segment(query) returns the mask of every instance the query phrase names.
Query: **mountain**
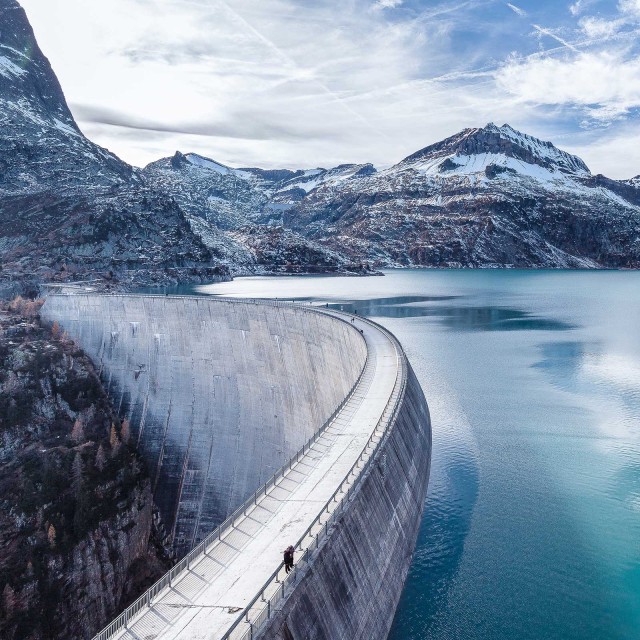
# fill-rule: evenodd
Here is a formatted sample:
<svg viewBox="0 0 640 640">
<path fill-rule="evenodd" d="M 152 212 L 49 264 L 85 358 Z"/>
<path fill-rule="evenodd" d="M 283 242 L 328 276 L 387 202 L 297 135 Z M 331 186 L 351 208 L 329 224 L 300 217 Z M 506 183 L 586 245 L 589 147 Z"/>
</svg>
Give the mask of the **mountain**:
<svg viewBox="0 0 640 640">
<path fill-rule="evenodd" d="M 157 192 L 174 198 L 189 219 L 192 229 L 218 258 L 228 264 L 232 273 L 315 272 L 339 272 L 362 273 L 368 270 L 359 259 L 346 258 L 341 252 L 319 244 L 296 231 L 284 227 L 282 223 L 282 207 L 276 200 L 283 192 L 290 198 L 301 198 L 311 189 L 335 177 L 340 169 L 329 171 L 318 169 L 308 171 L 268 170 L 253 168 L 234 169 L 198 154 L 177 152 L 173 157 L 161 159 L 148 165 L 141 173 L 146 182 Z"/>
<path fill-rule="evenodd" d="M 125 183 L 132 178 L 133 169 L 105 150 L 87 140 L 79 130 L 69 110 L 59 83 L 49 63 L 39 48 L 23 9 L 13 0 L 0 0 L 0 188 L 4 194 L 30 193 L 46 184 L 57 182 L 58 186 L 75 187 L 82 184 L 86 175 L 91 175 L 91 187 L 111 187 Z"/>
<path fill-rule="evenodd" d="M 226 266 L 214 259 L 210 251 L 192 231 L 181 209 L 171 198 L 156 192 L 146 184 L 137 171 L 106 150 L 89 141 L 80 131 L 67 105 L 59 82 L 38 46 L 24 11 L 15 0 L 0 0 L 0 249 L 3 280 L 14 282 L 32 278 L 44 280 L 90 277 L 99 274 L 108 278 L 139 283 L 203 277 L 209 279 L 226 275 Z"/>
<path fill-rule="evenodd" d="M 343 165 L 330 169 L 263 171 L 255 169 L 233 169 L 194 154 L 179 154 L 151 164 L 143 172 L 159 191 L 171 192 L 189 214 L 193 227 L 212 249 L 223 236 L 227 245 L 219 250 L 230 261 L 249 247 L 247 228 L 259 239 L 266 228 L 306 240 L 314 251 L 328 250 L 346 263 L 382 266 L 595 268 L 599 267 L 640 267 L 640 177 L 622 182 L 591 174 L 586 164 L 578 157 L 505 125 L 489 124 L 483 128 L 470 129 L 422 149 L 389 168 L 378 172 L 371 164 Z M 266 268 L 274 257 L 273 251 L 267 257 Z"/>
<path fill-rule="evenodd" d="M 369 273 L 371 268 L 409 266 L 454 267 L 640 267 L 640 176 L 623 182 L 592 174 L 581 159 L 507 125 L 470 129 L 419 150 L 393 166 L 378 171 L 369 163 L 303 170 L 246 168 L 236 169 L 197 154 L 176 152 L 141 169 L 133 168 L 83 136 L 68 108 L 59 82 L 37 44 L 25 14 L 16 0 L 0 0 L 0 290 L 8 283 L 100 277 L 108 283 L 150 284 L 227 277 L 231 274 L 287 272 Z"/>
<path fill-rule="evenodd" d="M 456 267 L 640 267 L 640 191 L 638 181 L 619 181 L 592 175 L 583 160 L 507 125 L 490 124 L 483 128 L 470 129 L 416 152 L 388 169 L 337 183 L 320 184 L 301 199 L 275 197 L 284 210 L 282 223 L 319 243 L 378 265 Z"/>
</svg>

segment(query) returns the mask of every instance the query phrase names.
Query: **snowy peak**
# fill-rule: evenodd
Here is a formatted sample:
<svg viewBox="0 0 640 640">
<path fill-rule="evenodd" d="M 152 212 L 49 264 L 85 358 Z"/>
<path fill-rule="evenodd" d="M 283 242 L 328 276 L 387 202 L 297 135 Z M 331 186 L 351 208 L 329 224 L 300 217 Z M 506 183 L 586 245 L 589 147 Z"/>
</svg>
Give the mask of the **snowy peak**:
<svg viewBox="0 0 640 640">
<path fill-rule="evenodd" d="M 434 160 L 441 159 L 441 168 L 443 172 L 451 170 L 467 161 L 470 157 L 482 155 L 491 156 L 501 156 L 532 165 L 537 165 L 551 171 L 558 171 L 564 173 L 586 175 L 590 174 L 588 167 L 580 158 L 558 149 L 551 143 L 517 131 L 507 124 L 499 127 L 491 122 L 483 128 L 467 129 L 442 141 L 429 146 L 409 156 L 399 163 L 398 167 L 432 165 Z M 459 158 L 464 159 L 462 163 L 455 161 Z"/>
<path fill-rule="evenodd" d="M 206 157 L 193 153 L 188 153 L 185 157 L 188 163 L 213 172 L 225 175 L 236 172 L 233 169 Z"/>
<path fill-rule="evenodd" d="M 301 190 L 308 194 L 315 189 L 326 186 L 336 186 L 345 181 L 361 178 L 365 178 L 376 173 L 375 167 L 369 163 L 364 164 L 345 164 L 339 165 L 329 170 L 321 168 L 303 171 L 298 175 L 282 184 L 278 190 L 281 192 L 288 192 L 294 190 Z"/>
<path fill-rule="evenodd" d="M 176 170 L 188 169 L 194 167 L 219 174 L 226 175 L 237 173 L 234 169 L 201 155 L 194 153 L 190 153 L 184 154 L 177 150 L 172 158 L 163 158 L 157 161 L 150 163 L 149 167 L 159 167 L 170 168 Z"/>
<path fill-rule="evenodd" d="M 267 193 L 277 193 L 292 192 L 298 195 L 309 193 L 318 187 L 336 185 L 345 180 L 364 178 L 375 174 L 376 170 L 372 164 L 343 164 L 330 169 L 318 168 L 301 170 L 246 168 L 232 168 L 204 156 L 194 153 L 184 154 L 177 150 L 173 157 L 160 159 L 147 165 L 144 171 L 148 173 L 169 171 L 175 173 L 188 174 L 194 179 L 213 185 L 227 178 L 232 181 L 238 179 L 252 183 L 255 188 L 262 189 Z"/>
</svg>

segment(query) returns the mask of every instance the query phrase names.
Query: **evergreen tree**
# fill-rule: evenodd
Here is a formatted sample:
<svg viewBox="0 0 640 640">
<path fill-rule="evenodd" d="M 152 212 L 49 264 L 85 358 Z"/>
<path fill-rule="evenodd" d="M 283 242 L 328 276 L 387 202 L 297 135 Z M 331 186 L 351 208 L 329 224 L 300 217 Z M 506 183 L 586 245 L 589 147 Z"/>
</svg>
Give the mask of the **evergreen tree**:
<svg viewBox="0 0 640 640">
<path fill-rule="evenodd" d="M 75 420 L 71 435 L 72 440 L 77 444 L 83 442 L 85 438 L 84 431 L 84 427 L 83 420 L 79 417 Z"/>
<path fill-rule="evenodd" d="M 50 524 L 47 531 L 47 537 L 51 548 L 54 548 L 56 544 L 56 530 L 52 523 Z"/>
<path fill-rule="evenodd" d="M 118 453 L 120 446 L 120 441 L 118 437 L 115 425 L 112 422 L 110 434 L 110 439 L 111 455 L 114 456 Z"/>
<path fill-rule="evenodd" d="M 125 418 L 122 422 L 121 427 L 121 438 L 123 443 L 128 444 L 130 440 L 130 424 L 129 420 Z"/>
<path fill-rule="evenodd" d="M 16 602 L 15 592 L 11 586 L 7 583 L 4 588 L 2 595 L 2 600 L 3 608 L 5 612 L 8 618 L 13 612 L 15 608 Z"/>
</svg>

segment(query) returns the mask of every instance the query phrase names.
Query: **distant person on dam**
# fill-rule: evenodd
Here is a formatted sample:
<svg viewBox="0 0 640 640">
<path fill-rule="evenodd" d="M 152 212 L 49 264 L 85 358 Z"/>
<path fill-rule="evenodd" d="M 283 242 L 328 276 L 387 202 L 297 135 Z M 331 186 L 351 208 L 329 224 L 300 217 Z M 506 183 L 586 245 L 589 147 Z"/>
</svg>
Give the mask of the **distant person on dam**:
<svg viewBox="0 0 640 640">
<path fill-rule="evenodd" d="M 294 547 L 290 545 L 290 546 L 285 549 L 284 554 L 284 560 L 285 570 L 287 574 L 290 572 L 293 567 L 294 561 Z"/>
</svg>

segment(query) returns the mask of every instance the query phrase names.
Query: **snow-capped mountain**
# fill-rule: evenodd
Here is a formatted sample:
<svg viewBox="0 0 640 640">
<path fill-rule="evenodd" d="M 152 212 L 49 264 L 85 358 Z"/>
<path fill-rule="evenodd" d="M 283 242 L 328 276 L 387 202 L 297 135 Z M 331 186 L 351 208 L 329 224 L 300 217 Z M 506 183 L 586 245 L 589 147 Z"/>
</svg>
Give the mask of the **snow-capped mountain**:
<svg viewBox="0 0 640 640">
<path fill-rule="evenodd" d="M 589 169 L 580 158 L 558 149 L 550 142 L 546 142 L 518 131 L 505 124 L 501 128 L 490 122 L 486 127 L 478 129 L 466 129 L 456 135 L 429 146 L 411 155 L 399 163 L 398 167 L 414 167 L 432 173 L 456 171 L 460 173 L 477 172 L 483 163 L 485 168 L 495 163 L 499 166 L 513 168 L 523 173 L 530 172 L 536 166 L 555 172 L 571 174 L 589 174 Z"/>
<path fill-rule="evenodd" d="M 35 276 L 37 280 L 104 275 L 138 283 L 220 277 L 233 273 L 333 271 L 363 273 L 376 266 L 640 267 L 640 176 L 623 182 L 592 174 L 581 159 L 507 125 L 468 129 L 414 153 L 392 167 L 377 171 L 370 163 L 304 170 L 245 168 L 237 169 L 194 153 L 179 153 L 136 170 L 84 137 L 70 113 L 58 81 L 37 44 L 24 12 L 15 0 L 0 0 L 0 252 L 2 259 L 0 277 L 13 281 Z"/>
<path fill-rule="evenodd" d="M 298 202 L 291 200 L 283 218 L 285 225 L 317 241 L 354 256 L 365 256 L 376 264 L 442 266 L 599 267 L 640 267 L 640 192 L 636 181 L 623 182 L 592 175 L 582 160 L 547 143 L 505 126 L 488 125 L 480 129 L 470 129 L 415 153 L 388 169 L 337 184 L 320 185 Z"/>
<path fill-rule="evenodd" d="M 328 248 L 353 262 L 384 266 L 640 267 L 640 180 L 618 181 L 592 174 L 581 159 L 507 125 L 490 124 L 483 128 L 468 129 L 411 155 L 388 169 L 378 171 L 371 165 L 342 165 L 336 168 L 262 174 L 257 169 L 233 169 L 193 154 L 160 160 L 144 170 L 158 189 L 172 192 L 192 218 L 192 226 L 206 237 L 207 229 L 193 219 L 205 220 L 217 229 L 236 230 L 244 225 L 288 229 L 314 243 L 314 248 Z M 244 246 L 245 237 L 234 236 Z"/>
</svg>

